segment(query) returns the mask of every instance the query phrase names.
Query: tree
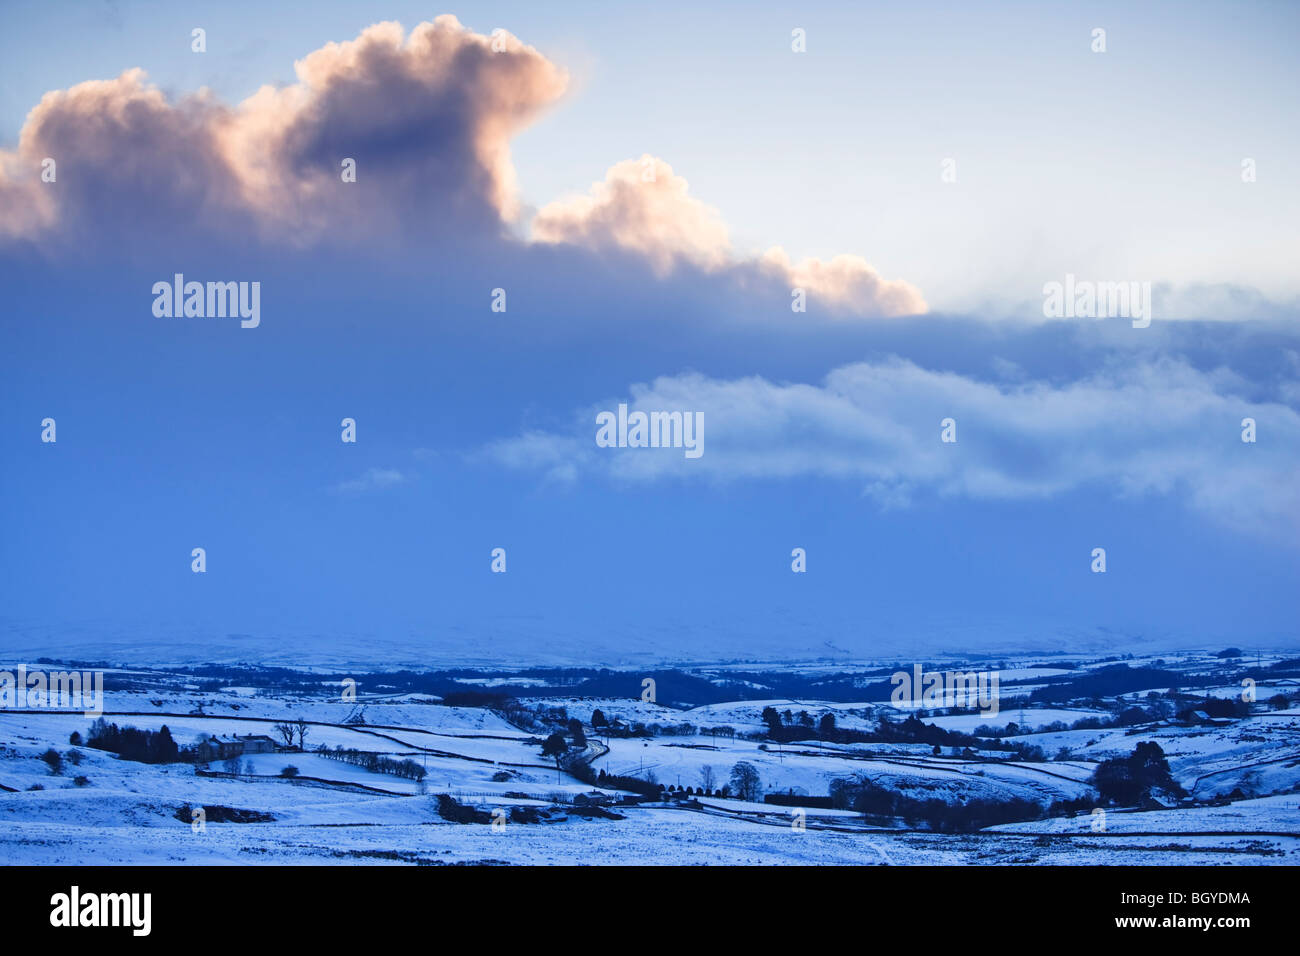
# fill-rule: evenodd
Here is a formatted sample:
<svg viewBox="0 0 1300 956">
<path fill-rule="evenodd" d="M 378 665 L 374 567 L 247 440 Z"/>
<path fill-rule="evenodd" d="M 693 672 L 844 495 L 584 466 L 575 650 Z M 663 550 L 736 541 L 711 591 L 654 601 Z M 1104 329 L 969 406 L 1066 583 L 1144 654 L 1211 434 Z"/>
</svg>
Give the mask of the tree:
<svg viewBox="0 0 1300 956">
<path fill-rule="evenodd" d="M 606 717 L 600 709 L 595 709 L 592 714 L 591 719 L 591 724 L 593 729 L 607 727 L 608 723 Z"/>
<path fill-rule="evenodd" d="M 1148 801 L 1157 793 L 1180 795 L 1184 792 L 1173 778 L 1163 751 L 1156 742 L 1139 742 L 1130 756 L 1109 759 L 1101 762 L 1093 773 L 1093 782 L 1103 800 L 1111 803 L 1132 804 Z"/>
<path fill-rule="evenodd" d="M 553 756 L 556 762 L 557 778 L 560 767 L 560 759 L 567 752 L 568 746 L 562 733 L 552 732 L 543 743 L 541 751 L 541 756 Z"/>
<path fill-rule="evenodd" d="M 835 717 L 833 713 L 828 712 L 820 719 L 819 729 L 822 740 L 833 739 L 837 731 Z"/>
<path fill-rule="evenodd" d="M 49 766 L 51 774 L 57 775 L 61 773 L 63 768 L 63 759 L 56 749 L 50 748 L 43 754 L 41 758 Z"/>
<path fill-rule="evenodd" d="M 293 745 L 296 729 L 292 723 L 286 722 L 281 722 L 273 725 L 273 730 L 283 738 L 286 747 L 292 747 Z"/>
<path fill-rule="evenodd" d="M 716 775 L 713 767 L 708 765 L 701 767 L 700 774 L 703 788 L 707 793 L 711 793 L 714 789 L 716 785 Z"/>
<path fill-rule="evenodd" d="M 288 765 L 281 769 L 281 776 L 288 778 L 296 777 L 299 775 L 299 771 L 297 767 L 292 765 Z"/>
<path fill-rule="evenodd" d="M 69 743 L 74 746 L 80 746 L 83 742 L 81 734 L 74 730 L 69 737 Z"/>
<path fill-rule="evenodd" d="M 302 752 L 305 748 L 305 740 L 310 731 L 310 727 L 307 721 L 299 715 L 293 722 L 293 729 L 297 736 L 298 744 L 298 749 Z"/>
<path fill-rule="evenodd" d="M 767 725 L 769 737 L 775 737 L 779 736 L 782 726 L 781 718 L 775 708 L 769 705 L 762 710 L 761 715 L 762 721 Z"/>
<path fill-rule="evenodd" d="M 586 739 L 584 730 L 581 721 L 576 718 L 571 718 L 568 722 L 568 729 L 573 741 L 574 747 L 586 747 Z"/>
<path fill-rule="evenodd" d="M 758 799 L 761 783 L 759 774 L 754 765 L 746 761 L 740 761 L 733 766 L 730 778 L 730 789 L 736 794 L 739 799 L 752 802 Z"/>
<path fill-rule="evenodd" d="M 153 746 L 149 748 L 148 758 L 152 762 L 165 763 L 176 762 L 179 758 L 179 748 L 172 737 L 168 726 L 164 724 L 151 742 Z"/>
</svg>

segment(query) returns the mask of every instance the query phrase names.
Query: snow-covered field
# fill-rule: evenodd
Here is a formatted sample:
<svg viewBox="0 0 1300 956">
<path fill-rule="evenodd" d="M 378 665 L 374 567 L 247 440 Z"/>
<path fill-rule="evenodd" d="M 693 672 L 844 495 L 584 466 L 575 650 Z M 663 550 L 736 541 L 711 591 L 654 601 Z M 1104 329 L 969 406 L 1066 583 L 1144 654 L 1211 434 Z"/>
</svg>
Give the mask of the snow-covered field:
<svg viewBox="0 0 1300 956">
<path fill-rule="evenodd" d="M 634 699 L 545 696 L 520 702 L 531 714 L 553 714 L 559 707 L 585 727 L 588 744 L 569 753 L 604 773 L 681 788 L 720 787 L 740 762 L 755 768 L 759 794 L 779 794 L 800 808 L 710 794 L 607 807 L 613 815 L 588 814 L 573 801 L 594 790 L 540 751 L 549 730 L 485 708 L 444 706 L 428 694 L 395 694 L 344 701 L 326 684 L 318 695 L 280 694 L 234 681 L 212 692 L 181 678 L 144 690 L 112 690 L 105 697 L 105 720 L 154 732 L 166 726 L 178 746 L 190 746 L 208 736 L 267 735 L 282 744 L 276 752 L 244 755 L 236 762 L 145 764 L 71 742 L 74 733 L 87 737 L 92 718 L 80 713 L 0 711 L 0 859 L 12 863 L 426 863 L 477 862 L 618 864 L 1125 864 L 1300 863 L 1300 709 L 1258 709 L 1249 716 L 1209 726 L 1158 719 L 1140 726 L 1039 733 L 1035 728 L 1109 714 L 1092 706 L 1027 707 L 988 718 L 973 714 L 926 715 L 935 727 L 969 733 L 981 724 L 1021 724 L 1016 742 L 1039 748 L 1044 759 L 1019 757 L 1009 751 L 900 742 L 764 741 L 762 709 L 835 716 L 836 726 L 860 731 L 904 715 L 887 705 L 774 698 L 674 708 Z M 968 803 L 1092 801 L 1091 776 L 1099 760 L 1129 755 L 1140 740 L 1158 742 L 1187 798 L 1164 809 L 1108 808 L 1101 831 L 1087 809 L 965 833 L 940 833 L 824 805 L 834 781 L 865 781 L 918 802 L 963 806 Z M 416 762 L 426 775 L 422 781 L 369 770 L 313 751 L 321 745 Z M 502 826 L 448 822 L 437 812 L 440 793 L 481 811 L 534 808 Z M 604 736 L 590 722 L 597 708 L 609 719 L 674 730 L 651 737 Z M 285 747 L 275 725 L 298 718 L 307 723 L 306 753 Z M 1067 670 L 1024 665 L 1021 677 L 1058 676 Z M 720 726 L 735 728 L 735 738 L 699 732 Z M 53 747 L 62 757 L 56 770 L 42 757 Z M 609 787 L 599 788 L 608 802 L 628 795 Z M 202 827 L 193 823 L 193 807 L 207 807 Z M 223 822 L 231 811 L 260 822 Z"/>
</svg>

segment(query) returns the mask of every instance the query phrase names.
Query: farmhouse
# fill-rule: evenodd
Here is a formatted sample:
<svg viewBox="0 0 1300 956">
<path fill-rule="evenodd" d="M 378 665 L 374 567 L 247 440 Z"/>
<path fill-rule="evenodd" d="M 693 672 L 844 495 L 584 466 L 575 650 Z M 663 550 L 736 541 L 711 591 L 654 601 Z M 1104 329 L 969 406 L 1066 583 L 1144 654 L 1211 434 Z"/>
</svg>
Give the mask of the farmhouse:
<svg viewBox="0 0 1300 956">
<path fill-rule="evenodd" d="M 248 754 L 271 753 L 277 749 L 273 739 L 264 735 L 250 735 L 244 736 L 232 735 L 230 736 L 209 736 L 199 741 L 195 747 L 195 754 L 199 762 L 211 762 L 235 758 Z"/>
<path fill-rule="evenodd" d="M 250 735 L 239 738 L 243 743 L 243 754 L 274 753 L 277 748 L 275 742 L 271 737 L 264 735 Z"/>
<path fill-rule="evenodd" d="M 1226 717 L 1216 717 L 1211 715 L 1204 710 L 1185 710 L 1177 716 L 1187 725 L 1220 726 L 1231 725 L 1235 721 Z"/>
</svg>

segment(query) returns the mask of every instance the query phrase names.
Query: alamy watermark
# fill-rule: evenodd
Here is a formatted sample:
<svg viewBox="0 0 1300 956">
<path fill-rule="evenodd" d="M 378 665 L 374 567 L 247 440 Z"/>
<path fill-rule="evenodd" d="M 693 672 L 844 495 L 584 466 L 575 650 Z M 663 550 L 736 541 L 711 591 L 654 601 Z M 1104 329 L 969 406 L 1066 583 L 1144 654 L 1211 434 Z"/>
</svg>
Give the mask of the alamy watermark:
<svg viewBox="0 0 1300 956">
<path fill-rule="evenodd" d="M 150 936 L 152 895 L 148 892 L 118 893 L 82 893 L 78 885 L 73 885 L 68 893 L 56 893 L 51 898 L 50 925 L 57 928 L 102 927 L 129 927 L 135 937 Z"/>
<path fill-rule="evenodd" d="M 999 710 L 999 671 L 969 671 L 925 672 L 920 664 L 915 664 L 911 673 L 904 671 L 895 672 L 889 681 L 896 686 L 889 700 L 893 706 L 903 708 L 935 708 L 946 707 L 979 708 L 982 716 L 989 717 L 997 715 Z"/>
<path fill-rule="evenodd" d="M 242 328 L 256 328 L 260 323 L 260 281 L 201 282 L 185 281 L 183 273 L 175 273 L 172 282 L 160 281 L 153 283 L 152 293 L 155 297 L 152 309 L 155 317 L 165 318 L 178 317 L 217 318 L 239 317 Z"/>
<path fill-rule="evenodd" d="M 596 444 L 600 447 L 636 448 L 640 447 L 661 448 L 683 448 L 687 459 L 697 459 L 703 455 L 703 412 L 659 411 L 646 412 L 640 411 L 628 412 L 627 404 L 619 404 L 617 413 L 603 410 L 596 415 Z"/>
<path fill-rule="evenodd" d="M 19 664 L 15 671 L 0 670 L 0 709 L 62 710 L 81 711 L 89 718 L 103 714 L 103 671 L 59 671 L 27 670 L 25 665 Z"/>
<path fill-rule="evenodd" d="M 1099 281 L 1077 280 L 1073 273 L 1067 273 L 1064 282 L 1050 281 L 1043 285 L 1043 315 L 1047 318 L 1095 318 L 1120 317 L 1131 318 L 1133 328 L 1147 328 L 1152 318 L 1150 281 Z"/>
</svg>

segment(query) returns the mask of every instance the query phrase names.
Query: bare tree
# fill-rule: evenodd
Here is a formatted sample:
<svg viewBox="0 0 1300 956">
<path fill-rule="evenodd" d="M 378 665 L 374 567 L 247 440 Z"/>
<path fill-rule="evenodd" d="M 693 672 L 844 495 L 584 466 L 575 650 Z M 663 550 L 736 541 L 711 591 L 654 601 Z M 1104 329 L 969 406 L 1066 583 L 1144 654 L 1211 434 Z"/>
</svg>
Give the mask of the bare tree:
<svg viewBox="0 0 1300 956">
<path fill-rule="evenodd" d="M 293 727 L 297 735 L 298 743 L 298 747 L 300 751 L 305 751 L 305 740 L 310 731 L 310 727 L 307 721 L 300 716 L 293 721 Z"/>
<path fill-rule="evenodd" d="M 295 728 L 292 723 L 284 722 L 273 724 L 273 730 L 283 738 L 286 747 L 292 747 L 295 734 Z"/>
<path fill-rule="evenodd" d="M 700 774 L 703 787 L 706 793 L 711 793 L 716 787 L 716 775 L 713 767 L 708 764 L 700 768 Z"/>
<path fill-rule="evenodd" d="M 750 762 L 742 761 L 735 764 L 732 769 L 730 782 L 732 791 L 736 794 L 739 799 L 746 801 L 757 801 L 761 786 L 760 778 L 756 768 Z"/>
</svg>

